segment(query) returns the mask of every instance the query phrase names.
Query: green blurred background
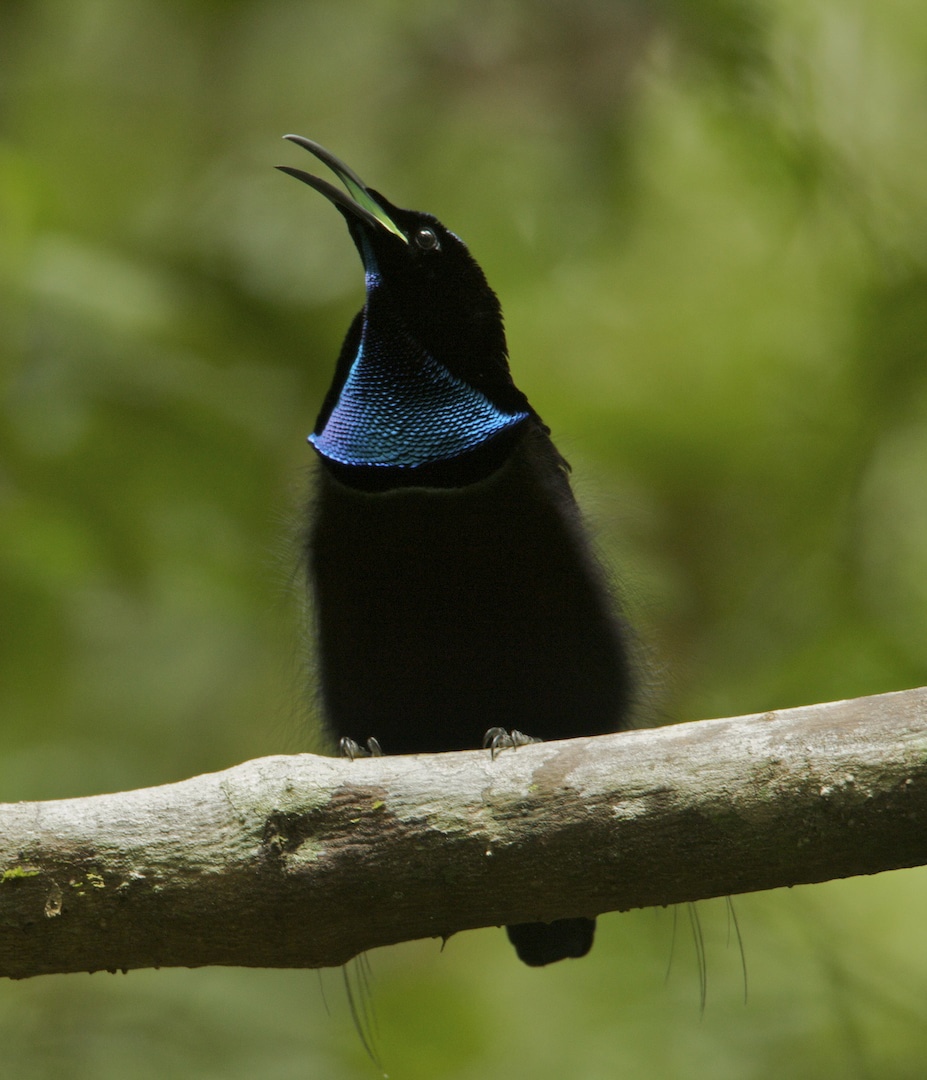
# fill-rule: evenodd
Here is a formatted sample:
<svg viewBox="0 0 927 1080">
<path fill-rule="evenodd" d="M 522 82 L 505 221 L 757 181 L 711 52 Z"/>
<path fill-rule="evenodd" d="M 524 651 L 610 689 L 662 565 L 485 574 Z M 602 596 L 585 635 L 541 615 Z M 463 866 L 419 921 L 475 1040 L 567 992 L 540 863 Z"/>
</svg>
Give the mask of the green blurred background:
<svg viewBox="0 0 927 1080">
<path fill-rule="evenodd" d="M 271 166 L 311 163 L 279 136 L 294 130 L 326 144 L 396 203 L 432 211 L 467 240 L 505 305 L 514 373 L 567 455 L 600 543 L 617 569 L 649 659 L 648 723 L 727 715 L 927 684 L 927 8 L 915 0 L 638 0 L 391 2 L 2 0 L 0 33 L 0 799 L 45 799 L 162 783 L 257 756 L 318 746 L 304 673 L 291 541 L 311 458 L 305 443 L 363 285 L 360 265 L 337 212 Z M 520 966 L 497 929 L 372 954 L 381 1057 L 393 1078 L 921 1077 L 927 1050 L 927 874 L 920 870 L 737 899 L 751 986 L 747 1005 L 723 900 L 700 905 L 709 967 L 705 1015 L 686 912 L 659 911 L 605 917 L 591 957 L 538 972 Z M 338 973 L 213 970 L 44 978 L 0 985 L 0 1075 L 38 1079 L 375 1077 L 353 1028 Z"/>
</svg>

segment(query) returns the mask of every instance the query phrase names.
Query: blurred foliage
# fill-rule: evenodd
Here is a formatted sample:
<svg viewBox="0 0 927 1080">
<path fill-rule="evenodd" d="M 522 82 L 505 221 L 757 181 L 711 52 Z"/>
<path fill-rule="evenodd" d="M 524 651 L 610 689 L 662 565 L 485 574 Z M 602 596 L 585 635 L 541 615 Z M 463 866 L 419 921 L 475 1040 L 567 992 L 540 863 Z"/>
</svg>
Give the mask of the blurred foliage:
<svg viewBox="0 0 927 1080">
<path fill-rule="evenodd" d="M 431 210 L 467 239 L 505 305 L 515 377 L 556 433 L 651 659 L 650 720 L 676 720 L 759 710 L 927 684 L 927 78 L 927 11 L 913 1 L 593 0 L 353 3 L 3 0 L 0 32 L 0 799 L 52 798 L 159 783 L 256 756 L 314 746 L 292 544 L 311 456 L 305 443 L 363 281 L 338 214 L 270 166 L 303 159 L 278 136 L 297 130 L 332 148 L 398 204 Z M 737 899 L 751 985 L 747 1005 L 722 901 L 700 905 L 710 972 L 703 1018 L 686 912 L 639 912 L 605 918 L 592 956 L 542 973 L 521 968 L 496 930 L 374 954 L 381 1055 L 395 1078 L 909 1077 L 921 1074 L 927 1040 L 920 1004 L 927 989 L 923 870 Z M 352 1028 L 338 973 L 207 970 L 49 978 L 0 986 L 2 1075 L 31 1078 L 376 1076 Z"/>
</svg>

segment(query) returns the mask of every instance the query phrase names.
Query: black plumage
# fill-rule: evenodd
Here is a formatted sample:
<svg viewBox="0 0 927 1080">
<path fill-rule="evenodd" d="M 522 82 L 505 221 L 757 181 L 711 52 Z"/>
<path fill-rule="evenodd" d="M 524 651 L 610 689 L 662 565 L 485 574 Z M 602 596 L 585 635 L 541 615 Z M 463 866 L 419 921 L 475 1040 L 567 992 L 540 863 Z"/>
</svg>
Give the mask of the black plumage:
<svg viewBox="0 0 927 1080">
<path fill-rule="evenodd" d="M 325 718 L 334 736 L 343 740 L 373 737 L 387 753 L 435 752 L 479 748 L 489 728 L 516 729 L 543 740 L 606 733 L 628 725 L 632 683 L 628 644 L 603 572 L 593 553 L 568 482 L 568 469 L 544 425 L 510 377 L 500 304 L 464 243 L 430 215 L 397 208 L 362 183 L 344 164 L 310 140 L 287 136 L 332 167 L 350 194 L 298 169 L 283 169 L 323 193 L 342 211 L 366 269 L 367 300 L 347 336 L 311 440 L 319 456 L 305 555 L 318 629 L 318 661 Z M 593 943 L 594 919 L 574 918 L 507 928 L 521 959 L 532 966 L 585 954 Z"/>
</svg>

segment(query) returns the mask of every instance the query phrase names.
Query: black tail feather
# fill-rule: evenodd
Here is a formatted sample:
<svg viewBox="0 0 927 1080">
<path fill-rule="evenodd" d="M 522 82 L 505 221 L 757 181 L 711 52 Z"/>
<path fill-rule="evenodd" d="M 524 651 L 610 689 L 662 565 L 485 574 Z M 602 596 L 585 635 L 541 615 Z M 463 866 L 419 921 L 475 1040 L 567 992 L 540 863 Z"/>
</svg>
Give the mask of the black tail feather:
<svg viewBox="0 0 927 1080">
<path fill-rule="evenodd" d="M 585 918 L 558 919 L 550 923 L 526 923 L 507 926 L 507 932 L 520 960 L 530 966 L 539 967 L 567 958 L 580 958 L 588 953 L 593 943 L 595 928 L 595 919 Z"/>
</svg>

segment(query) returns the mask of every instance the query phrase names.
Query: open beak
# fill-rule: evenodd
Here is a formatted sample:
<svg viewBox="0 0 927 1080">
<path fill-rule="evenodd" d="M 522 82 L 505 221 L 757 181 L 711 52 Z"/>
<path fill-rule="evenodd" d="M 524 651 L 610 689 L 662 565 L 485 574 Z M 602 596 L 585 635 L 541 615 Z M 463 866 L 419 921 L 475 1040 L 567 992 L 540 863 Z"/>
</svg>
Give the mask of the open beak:
<svg viewBox="0 0 927 1080">
<path fill-rule="evenodd" d="M 334 204 L 373 228 L 383 228 L 400 238 L 403 242 L 408 243 L 408 238 L 379 204 L 358 175 L 339 159 L 316 142 L 298 135 L 288 134 L 284 138 L 306 149 L 331 169 L 347 189 L 348 195 L 327 181 L 302 170 L 286 166 L 277 166 L 277 168 L 303 182 L 322 194 Z"/>
</svg>

